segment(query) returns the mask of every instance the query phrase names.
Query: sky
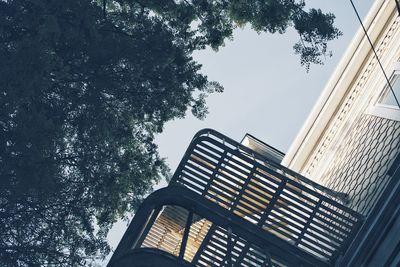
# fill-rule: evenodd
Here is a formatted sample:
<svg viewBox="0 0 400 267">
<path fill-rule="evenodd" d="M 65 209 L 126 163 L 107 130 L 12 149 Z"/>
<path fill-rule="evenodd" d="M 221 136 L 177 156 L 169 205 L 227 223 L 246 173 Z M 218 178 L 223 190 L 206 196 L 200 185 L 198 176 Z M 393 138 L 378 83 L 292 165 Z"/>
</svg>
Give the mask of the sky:
<svg viewBox="0 0 400 267">
<path fill-rule="evenodd" d="M 326 58 L 324 65 L 312 65 L 308 73 L 300 64 L 299 56 L 294 54 L 292 47 L 298 40 L 298 36 L 295 31 L 289 30 L 284 35 L 274 34 L 258 34 L 249 27 L 235 31 L 233 41 L 227 41 L 224 47 L 217 52 L 207 50 L 196 53 L 194 57 L 203 65 L 202 72 L 208 76 L 210 80 L 218 81 L 224 86 L 225 90 L 222 94 L 214 94 L 209 97 L 207 102 L 210 112 L 205 120 L 201 121 L 195 118 L 189 113 L 185 119 L 168 122 L 163 132 L 156 139 L 161 156 L 166 157 L 171 169 L 175 169 L 194 134 L 202 128 L 212 128 L 236 140 L 240 141 L 245 134 L 249 133 L 285 153 L 294 139 L 323 89 L 338 62 L 344 53 L 359 26 L 357 19 L 348 0 L 329 1 L 325 0 L 305 1 L 312 7 L 320 7 L 323 11 L 335 13 L 336 19 L 336 25 L 344 34 L 338 39 L 329 44 L 334 56 Z M 363 18 L 374 1 L 368 0 L 353 0 Z"/>
<path fill-rule="evenodd" d="M 292 47 L 298 40 L 298 36 L 294 30 L 288 30 L 284 35 L 274 34 L 258 34 L 249 27 L 235 30 L 233 41 L 227 41 L 225 45 L 216 52 L 210 49 L 196 53 L 193 57 L 203 65 L 202 72 L 208 76 L 210 81 L 215 80 L 222 84 L 225 89 L 223 93 L 210 95 L 207 100 L 209 115 L 202 121 L 195 118 L 189 112 L 185 119 L 171 121 L 167 123 L 162 133 L 156 137 L 160 155 L 165 158 L 173 173 L 176 168 L 188 145 L 196 132 L 204 128 L 212 128 L 238 141 L 248 132 L 268 144 L 286 153 L 323 89 L 360 25 L 352 8 L 349 0 L 306 0 L 306 6 L 320 8 L 325 12 L 331 12 L 336 15 L 335 25 L 344 33 L 339 39 L 329 43 L 329 50 L 333 51 L 333 56 L 325 59 L 325 65 L 312 65 L 308 73 L 300 64 L 299 56 L 295 55 Z M 111 246 L 115 249 L 127 226 L 127 222 L 119 222 L 111 229 L 108 239 Z M 365 17 L 374 0 L 353 0 L 361 16 Z M 155 189 L 166 186 L 166 182 L 162 181 Z"/>
</svg>

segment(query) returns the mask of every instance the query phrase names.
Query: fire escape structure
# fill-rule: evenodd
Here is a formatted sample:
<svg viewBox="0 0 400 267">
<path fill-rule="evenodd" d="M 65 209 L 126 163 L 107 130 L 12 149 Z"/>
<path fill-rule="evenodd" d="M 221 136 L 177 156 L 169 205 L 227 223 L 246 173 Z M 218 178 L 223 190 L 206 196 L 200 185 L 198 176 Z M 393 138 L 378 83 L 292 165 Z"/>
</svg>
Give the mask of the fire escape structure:
<svg viewBox="0 0 400 267">
<path fill-rule="evenodd" d="M 343 255 L 363 222 L 363 216 L 345 206 L 346 195 L 328 189 L 281 165 L 270 157 L 261 154 L 211 129 L 203 129 L 195 135 L 176 171 L 168 187 L 159 190 L 151 194 L 140 207 L 110 261 L 108 266 L 172 266 L 334 266 Z"/>
</svg>

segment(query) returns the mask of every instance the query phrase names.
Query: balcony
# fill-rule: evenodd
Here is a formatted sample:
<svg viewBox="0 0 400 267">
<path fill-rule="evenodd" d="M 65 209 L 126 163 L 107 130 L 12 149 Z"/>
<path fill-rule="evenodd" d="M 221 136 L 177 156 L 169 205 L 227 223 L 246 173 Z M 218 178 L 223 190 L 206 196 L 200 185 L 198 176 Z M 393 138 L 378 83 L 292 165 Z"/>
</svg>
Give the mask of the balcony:
<svg viewBox="0 0 400 267">
<path fill-rule="evenodd" d="M 213 130 L 206 129 L 199 132 L 192 141 L 167 188 L 162 189 L 149 196 L 138 211 L 110 261 L 109 266 L 153 266 L 154 260 L 158 260 L 160 266 L 164 261 L 166 266 L 332 266 L 345 251 L 363 220 L 362 216 L 343 205 L 346 200 L 346 196 L 323 187 Z M 145 259 L 151 262 L 146 265 Z"/>
</svg>

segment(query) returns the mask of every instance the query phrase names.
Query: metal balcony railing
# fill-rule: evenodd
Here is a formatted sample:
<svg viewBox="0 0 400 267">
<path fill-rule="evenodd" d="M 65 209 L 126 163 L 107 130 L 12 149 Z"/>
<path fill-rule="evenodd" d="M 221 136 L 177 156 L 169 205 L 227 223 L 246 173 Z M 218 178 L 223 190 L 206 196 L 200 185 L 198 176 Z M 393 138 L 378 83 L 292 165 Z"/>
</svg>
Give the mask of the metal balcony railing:
<svg viewBox="0 0 400 267">
<path fill-rule="evenodd" d="M 210 201 L 188 189 L 180 186 L 169 186 L 150 195 L 141 206 L 117 248 L 108 266 L 112 267 L 119 266 L 139 267 L 148 266 L 280 266 L 329 266 L 328 262 L 322 260 L 286 242 L 224 208 Z"/>
<path fill-rule="evenodd" d="M 124 249 L 152 248 L 164 251 L 196 266 L 327 266 L 333 264 L 339 255 L 343 253 L 354 236 L 362 220 L 362 216 L 341 204 L 345 199 L 344 195 L 328 189 L 282 166 L 267 159 L 227 137 L 213 130 L 206 129 L 199 132 L 192 141 L 174 175 L 169 186 L 174 189 L 175 199 L 160 203 L 152 208 L 154 212 L 139 216 L 148 217 L 145 222 L 136 225 L 145 225 L 141 231 L 134 234 L 127 232 L 116 253 L 120 255 Z M 191 191 L 192 197 L 184 202 L 179 201 L 179 189 L 187 196 Z"/>
<path fill-rule="evenodd" d="M 201 131 L 196 135 L 184 156 L 170 184 L 177 184 L 182 185 L 255 224 L 265 230 L 275 234 L 288 242 L 324 259 L 334 260 L 343 249 L 360 221 L 360 215 L 341 204 L 335 198 L 343 196 L 317 184 L 298 174 L 280 165 L 267 160 L 254 152 L 229 138 L 211 129 L 206 129 Z"/>
</svg>

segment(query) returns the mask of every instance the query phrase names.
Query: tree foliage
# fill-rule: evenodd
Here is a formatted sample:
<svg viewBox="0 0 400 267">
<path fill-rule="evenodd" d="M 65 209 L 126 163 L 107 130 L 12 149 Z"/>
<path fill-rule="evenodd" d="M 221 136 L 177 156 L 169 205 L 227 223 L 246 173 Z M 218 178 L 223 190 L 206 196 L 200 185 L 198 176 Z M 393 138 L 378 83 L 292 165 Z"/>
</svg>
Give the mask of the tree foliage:
<svg viewBox="0 0 400 267">
<path fill-rule="evenodd" d="M 8 0 L 0 2 L 0 266 L 64 265 L 69 266 L 84 265 L 87 258 L 107 255 L 109 249 L 105 237 L 112 223 L 130 211 L 134 211 L 144 196 L 150 192 L 152 185 L 167 173 L 167 168 L 153 141 L 154 135 L 162 131 L 164 123 L 175 118 L 183 118 L 189 108 L 197 118 L 203 118 L 207 113 L 205 99 L 208 94 L 223 91 L 217 82 L 210 81 L 200 71 L 201 65 L 193 60 L 191 52 L 211 47 L 216 50 L 230 37 L 235 28 L 248 23 L 258 32 L 282 33 L 292 25 L 299 33 L 301 40 L 295 47 L 295 52 L 301 54 L 301 64 L 321 63 L 321 57 L 327 53 L 326 43 L 341 34 L 333 25 L 334 16 L 314 9 L 305 12 L 303 2 L 291 0 L 217 1 L 205 0 L 136 0 L 93 1 L 85 0 L 64 1 L 48 0 Z"/>
</svg>

